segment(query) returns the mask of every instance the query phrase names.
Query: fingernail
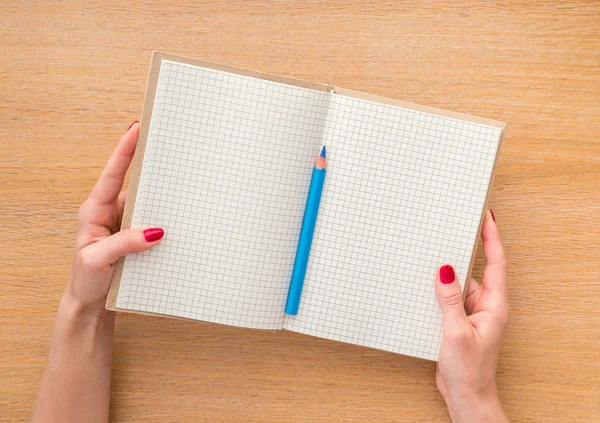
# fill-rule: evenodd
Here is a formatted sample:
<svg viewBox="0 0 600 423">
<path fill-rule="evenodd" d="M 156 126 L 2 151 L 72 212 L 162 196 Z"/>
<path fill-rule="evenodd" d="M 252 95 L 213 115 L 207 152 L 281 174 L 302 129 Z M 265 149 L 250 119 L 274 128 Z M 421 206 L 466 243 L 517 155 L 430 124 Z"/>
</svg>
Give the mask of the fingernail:
<svg viewBox="0 0 600 423">
<path fill-rule="evenodd" d="M 160 240 L 164 235 L 164 230 L 161 228 L 149 228 L 143 231 L 143 233 L 144 237 L 147 242 L 154 242 Z"/>
<path fill-rule="evenodd" d="M 495 223 L 496 221 L 495 216 L 493 210 L 491 209 L 489 209 L 491 215 L 494 221 Z"/>
<path fill-rule="evenodd" d="M 139 123 L 139 121 L 135 120 L 128 128 L 126 132 L 128 132 L 135 123 Z"/>
<path fill-rule="evenodd" d="M 456 276 L 453 267 L 450 265 L 445 265 L 440 268 L 439 275 L 440 273 L 440 279 L 441 283 L 445 284 L 449 284 L 455 281 Z"/>
</svg>

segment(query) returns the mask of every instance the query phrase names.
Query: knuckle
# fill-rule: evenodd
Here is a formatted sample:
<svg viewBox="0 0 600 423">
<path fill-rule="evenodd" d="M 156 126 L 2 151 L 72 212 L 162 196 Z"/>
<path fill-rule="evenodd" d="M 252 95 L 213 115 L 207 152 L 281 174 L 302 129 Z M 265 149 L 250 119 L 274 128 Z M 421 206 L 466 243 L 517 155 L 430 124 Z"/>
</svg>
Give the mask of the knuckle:
<svg viewBox="0 0 600 423">
<path fill-rule="evenodd" d="M 451 306 L 455 306 L 462 305 L 463 300 L 462 295 L 462 293 L 458 290 L 452 290 L 447 292 L 443 293 L 442 298 L 445 304 Z"/>
<path fill-rule="evenodd" d="M 508 270 L 509 264 L 508 266 L 508 262 L 506 258 L 504 258 L 504 259 L 500 261 L 500 267 L 504 270 Z"/>
<path fill-rule="evenodd" d="M 89 208 L 90 210 L 89 200 L 87 200 L 83 202 L 79 208 L 78 213 L 78 219 L 79 223 L 87 221 L 87 219 L 89 215 Z"/>
<path fill-rule="evenodd" d="M 509 271 L 508 270 L 508 262 L 506 259 L 506 258 L 501 259 L 501 260 L 491 263 L 492 266 L 496 267 L 505 272 Z"/>
<path fill-rule="evenodd" d="M 117 248 L 119 252 L 123 253 L 127 253 L 133 249 L 135 244 L 131 238 L 129 237 L 119 237 L 118 242 Z"/>
<path fill-rule="evenodd" d="M 465 329 L 459 329 L 452 332 L 449 337 L 453 345 L 460 346 L 466 346 L 471 343 L 472 335 L 472 331 Z"/>
<path fill-rule="evenodd" d="M 79 254 L 79 261 L 82 266 L 87 269 L 92 270 L 98 270 L 102 267 L 97 257 L 93 253 L 93 252 L 88 249 L 82 249 Z"/>
<path fill-rule="evenodd" d="M 504 327 L 508 324 L 510 317 L 510 306 L 506 305 L 506 306 L 501 308 L 495 315 L 495 318 L 498 323 L 503 327 Z"/>
<path fill-rule="evenodd" d="M 120 256 L 133 252 L 137 250 L 137 243 L 132 233 L 126 232 L 123 232 L 116 234 L 115 244 L 114 248 L 115 248 L 117 254 Z"/>
</svg>

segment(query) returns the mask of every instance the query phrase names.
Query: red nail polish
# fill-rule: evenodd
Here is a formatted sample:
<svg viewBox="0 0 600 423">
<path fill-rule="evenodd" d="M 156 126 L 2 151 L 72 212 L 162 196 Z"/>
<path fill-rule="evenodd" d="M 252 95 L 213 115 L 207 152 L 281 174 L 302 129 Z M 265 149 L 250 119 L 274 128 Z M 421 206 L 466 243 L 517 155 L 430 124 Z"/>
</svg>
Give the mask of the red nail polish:
<svg viewBox="0 0 600 423">
<path fill-rule="evenodd" d="M 126 132 L 128 132 L 135 123 L 139 123 L 139 121 L 135 120 L 128 128 Z"/>
<path fill-rule="evenodd" d="M 161 228 L 149 228 L 143 231 L 143 233 L 144 237 L 147 242 L 154 242 L 160 240 L 164 235 L 164 230 Z"/>
<path fill-rule="evenodd" d="M 441 283 L 445 284 L 449 284 L 455 281 L 456 278 L 454 270 L 452 266 L 450 265 L 445 265 L 441 267 L 439 272 L 440 278 Z"/>
<path fill-rule="evenodd" d="M 490 213 L 494 221 L 495 223 L 496 221 L 495 216 L 493 211 L 494 210 L 490 209 Z"/>
</svg>

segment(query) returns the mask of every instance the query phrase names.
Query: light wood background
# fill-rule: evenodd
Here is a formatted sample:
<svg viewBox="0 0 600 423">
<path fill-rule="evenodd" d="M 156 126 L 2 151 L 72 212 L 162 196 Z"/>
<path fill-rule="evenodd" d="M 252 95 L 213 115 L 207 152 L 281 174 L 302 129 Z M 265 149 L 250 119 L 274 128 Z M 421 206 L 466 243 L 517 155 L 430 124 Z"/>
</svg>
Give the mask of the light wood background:
<svg viewBox="0 0 600 423">
<path fill-rule="evenodd" d="M 0 421 L 28 420 L 46 356 L 55 312 L 69 270 L 78 206 L 86 197 L 119 137 L 140 114 L 151 50 L 155 49 L 292 77 L 306 79 L 504 121 L 509 124 L 490 201 L 503 235 L 510 266 L 511 321 L 504 343 L 498 375 L 500 394 L 508 415 L 515 422 L 600 422 L 600 3 L 596 1 L 444 2 L 339 1 L 146 2 L 135 6 L 126 1 L 102 2 L 1 2 L 0 11 L 0 295 Z M 434 385 L 434 363 L 290 333 L 270 333 L 135 315 L 118 315 L 115 345 L 111 413 L 113 422 L 235 422 L 377 422 L 448 422 L 445 406 Z M 483 259 L 479 253 L 475 274 L 481 274 Z"/>
</svg>

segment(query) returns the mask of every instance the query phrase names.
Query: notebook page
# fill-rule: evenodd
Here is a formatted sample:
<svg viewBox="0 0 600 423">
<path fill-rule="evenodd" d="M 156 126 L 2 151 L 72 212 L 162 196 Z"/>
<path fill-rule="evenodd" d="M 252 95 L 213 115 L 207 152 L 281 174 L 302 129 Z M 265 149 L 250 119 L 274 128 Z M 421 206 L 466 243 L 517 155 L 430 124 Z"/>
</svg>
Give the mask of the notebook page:
<svg viewBox="0 0 600 423">
<path fill-rule="evenodd" d="M 441 317 L 434 290 L 435 272 L 440 265 L 452 263 L 462 284 L 466 277 L 501 133 L 499 128 L 334 94 L 324 135 L 328 149 L 328 171 L 298 316 L 286 317 L 285 329 L 340 341 L 362 345 L 437 361 L 441 335 Z"/>
<path fill-rule="evenodd" d="M 151 251 L 126 257 L 117 300 L 118 308 L 165 314 L 238 326 L 279 330 L 283 323 L 283 312 L 307 195 L 315 152 L 320 149 L 329 93 L 163 60 L 161 64 L 146 149 L 131 227 L 162 227 L 166 231 L 163 241 Z"/>
</svg>

